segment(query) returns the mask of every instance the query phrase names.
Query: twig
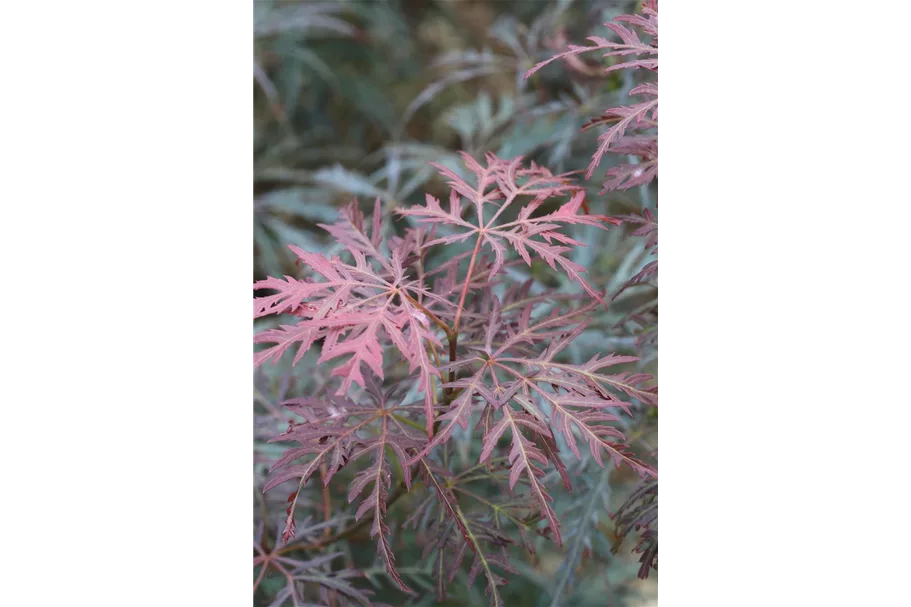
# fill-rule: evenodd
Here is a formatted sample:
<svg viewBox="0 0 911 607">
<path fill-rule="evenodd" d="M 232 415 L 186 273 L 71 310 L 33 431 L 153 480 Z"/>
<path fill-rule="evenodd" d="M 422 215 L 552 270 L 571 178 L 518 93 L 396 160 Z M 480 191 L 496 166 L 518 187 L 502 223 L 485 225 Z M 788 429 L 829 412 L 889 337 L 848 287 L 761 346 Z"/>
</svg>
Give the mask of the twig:
<svg viewBox="0 0 911 607">
<path fill-rule="evenodd" d="M 292 544 L 279 549 L 275 554 L 284 554 L 296 550 L 315 550 L 337 542 L 350 537 L 356 534 L 370 523 L 372 519 L 365 517 L 358 522 L 350 526 L 338 533 L 327 538 L 310 543 L 304 544 Z M 386 503 L 387 508 L 395 503 L 400 497 L 406 493 L 404 483 L 400 483 L 389 498 Z"/>
</svg>

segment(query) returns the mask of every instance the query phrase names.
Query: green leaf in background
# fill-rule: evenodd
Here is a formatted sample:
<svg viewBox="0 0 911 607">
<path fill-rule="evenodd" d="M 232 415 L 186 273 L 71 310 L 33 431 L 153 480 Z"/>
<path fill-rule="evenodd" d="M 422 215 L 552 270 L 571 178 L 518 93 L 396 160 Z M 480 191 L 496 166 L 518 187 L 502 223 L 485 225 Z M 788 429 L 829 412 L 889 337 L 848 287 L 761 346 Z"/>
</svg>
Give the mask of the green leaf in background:
<svg viewBox="0 0 911 607">
<path fill-rule="evenodd" d="M 374 198 L 378 197 L 385 201 L 392 199 L 389 193 L 379 188 L 364 176 L 354 171 L 346 169 L 340 165 L 336 165 L 329 168 L 321 169 L 316 172 L 313 177 L 315 182 L 334 191 L 359 196 L 368 196 Z"/>
</svg>

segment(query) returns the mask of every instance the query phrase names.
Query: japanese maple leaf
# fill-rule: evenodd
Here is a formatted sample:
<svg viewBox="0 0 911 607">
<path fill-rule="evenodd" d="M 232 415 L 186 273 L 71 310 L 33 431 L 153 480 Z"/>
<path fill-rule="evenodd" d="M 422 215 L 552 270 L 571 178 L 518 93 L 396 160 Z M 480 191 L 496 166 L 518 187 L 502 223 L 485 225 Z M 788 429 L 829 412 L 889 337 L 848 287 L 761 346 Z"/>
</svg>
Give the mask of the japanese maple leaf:
<svg viewBox="0 0 911 607">
<path fill-rule="evenodd" d="M 485 472 L 474 467 L 456 476 L 422 458 L 419 468 L 420 476 L 431 491 L 430 496 L 416 507 L 406 523 L 417 527 L 419 519 L 427 523 L 427 534 L 436 538 L 425 550 L 425 557 L 434 552 L 433 566 L 437 579 L 437 596 L 440 601 L 446 600 L 446 584 L 451 583 L 459 571 L 468 550 L 475 555 L 468 574 L 469 586 L 479 574 L 486 580 L 491 607 L 505 607 L 498 588 L 507 582 L 496 570 L 515 573 L 515 569 L 509 563 L 508 547 L 515 542 L 499 528 L 499 517 L 503 516 L 517 525 L 532 528 L 537 520 L 524 520 L 514 513 L 528 509 L 525 500 L 482 497 L 470 491 L 467 484 Z M 463 509 L 459 501 L 459 497 L 473 499 L 493 510 L 493 518 Z M 492 478 L 494 472 L 488 471 Z"/>
<path fill-rule="evenodd" d="M 617 155 L 632 156 L 638 157 L 638 163 L 625 163 L 609 168 L 606 174 L 609 179 L 604 184 L 604 191 L 627 189 L 650 183 L 658 175 L 658 138 L 656 133 L 655 135 L 626 135 L 612 144 L 609 151 Z"/>
<path fill-rule="evenodd" d="M 360 459 L 370 457 L 372 464 L 358 472 L 350 487 L 347 501 L 352 502 L 370 486 L 356 513 L 357 520 L 369 513 L 373 519 L 370 535 L 377 537 L 378 552 L 385 563 L 388 573 L 403 590 L 411 592 L 395 570 L 395 559 L 388 542 L 389 530 L 386 523 L 386 508 L 393 464 L 387 450 L 400 462 L 407 461 L 406 450 L 414 450 L 422 444 L 410 420 L 405 416 L 421 410 L 420 405 L 395 404 L 403 392 L 396 387 L 385 391 L 370 377 L 364 396 L 356 402 L 339 397 L 294 399 L 286 402 L 285 407 L 307 420 L 272 440 L 297 442 L 299 446 L 288 449 L 272 466 L 272 476 L 264 487 L 264 492 L 290 480 L 298 480 L 298 489 L 292 494 L 283 539 L 287 542 L 294 533 L 294 513 L 301 488 L 321 465 L 325 465 L 326 472 L 322 479 L 325 485 L 343 468 Z M 402 466 L 402 473 L 406 489 L 411 487 L 411 468 Z"/>
<path fill-rule="evenodd" d="M 417 221 L 448 227 L 454 233 L 436 238 L 426 244 L 449 244 L 475 238 L 475 247 L 472 257 L 476 257 L 482 246 L 488 246 L 496 258 L 488 276 L 495 277 L 505 264 L 507 247 L 512 248 L 530 267 L 533 256 L 541 257 L 552 269 L 562 271 L 572 280 L 580 284 L 588 294 L 606 306 L 602 296 L 583 278 L 584 268 L 565 256 L 573 247 L 586 246 L 562 231 L 567 225 L 587 225 L 606 229 L 605 224 L 619 225 L 620 220 L 602 215 L 591 215 L 580 211 L 584 198 L 584 191 L 569 180 L 570 174 L 554 175 L 549 171 L 532 163 L 530 168 L 521 168 L 522 157 L 504 160 L 491 153 L 486 155 L 486 166 L 479 163 L 466 153 L 461 153 L 465 165 L 475 176 L 475 184 L 471 185 L 448 168 L 434 164 L 447 179 L 451 189 L 448 211 L 443 209 L 438 199 L 427 194 L 425 205 L 396 210 L 400 215 L 415 217 Z M 500 216 L 522 196 L 533 198 L 521 208 L 515 220 L 498 223 Z M 532 215 L 543 203 L 564 196 L 571 198 L 552 213 L 539 216 Z M 472 222 L 464 217 L 463 198 L 467 200 L 474 216 Z"/>
<path fill-rule="evenodd" d="M 639 532 L 639 537 L 633 552 L 641 553 L 638 577 L 644 579 L 648 578 L 651 569 L 657 570 L 658 564 L 658 483 L 656 479 L 643 483 L 628 497 L 626 501 L 611 517 L 615 522 L 616 538 L 612 550 L 615 554 L 626 537 L 634 532 Z"/>
<path fill-rule="evenodd" d="M 658 83 L 647 83 L 631 89 L 630 95 L 646 95 L 652 97 L 640 103 L 628 106 L 619 106 L 607 109 L 601 117 L 587 124 L 586 128 L 599 124 L 611 124 L 609 128 L 598 137 L 598 145 L 586 174 L 586 178 L 590 179 L 605 153 L 609 151 L 617 152 L 622 150 L 619 144 L 628 128 L 635 126 L 641 128 L 652 128 L 657 126 L 658 114 Z M 653 170 L 651 176 L 657 175 L 657 157 L 652 162 Z M 647 181 L 637 180 L 646 184 Z M 612 176 L 617 178 L 616 172 Z"/>
<path fill-rule="evenodd" d="M 634 67 L 641 67 L 647 69 L 658 69 L 658 48 L 657 44 L 658 26 L 657 3 L 653 5 L 644 7 L 643 12 L 648 18 L 637 15 L 622 15 L 615 18 L 614 22 L 604 23 L 605 26 L 620 37 L 621 42 L 614 42 L 599 36 L 591 36 L 586 39 L 594 44 L 584 46 L 569 44 L 567 50 L 537 64 L 526 72 L 524 76 L 526 79 L 551 62 L 577 56 L 583 53 L 595 51 L 605 51 L 601 57 L 621 56 L 622 57 L 646 55 L 645 59 L 634 59 L 615 64 L 607 68 L 605 72 Z M 653 39 L 651 44 L 641 40 L 636 31 L 621 25 L 622 21 L 637 26 Z"/>
<path fill-rule="evenodd" d="M 605 183 L 605 190 L 625 189 L 651 181 L 657 174 L 657 134 L 631 143 L 625 135 L 628 128 L 635 127 L 649 129 L 657 126 L 658 116 L 658 85 L 654 82 L 648 82 L 632 88 L 629 95 L 643 95 L 649 98 L 634 105 L 613 107 L 585 125 L 582 130 L 599 125 L 610 124 L 609 128 L 598 137 L 598 145 L 586 173 L 586 179 L 590 179 L 607 151 L 639 156 L 645 161 L 637 165 L 626 164 L 610 169 L 607 174 L 611 179 Z M 622 69 L 642 69 L 652 72 L 658 71 L 658 8 L 656 0 L 649 0 L 643 8 L 642 15 L 622 15 L 604 25 L 620 38 L 620 43 L 598 36 L 592 36 L 587 39 L 593 44 L 587 46 L 569 45 L 568 50 L 539 63 L 525 73 L 526 79 L 546 65 L 558 59 L 574 59 L 580 54 L 595 51 L 603 51 L 602 57 L 625 57 L 622 61 L 606 68 L 605 73 Z M 651 41 L 642 41 L 635 28 L 640 29 Z M 629 29 L 623 23 L 635 27 Z"/>
<path fill-rule="evenodd" d="M 323 339 L 320 363 L 347 357 L 342 363 L 335 366 L 330 375 L 343 377 L 337 395 L 347 394 L 353 384 L 365 387 L 364 365 L 380 379 L 384 378 L 383 365 L 388 342 L 409 364 L 411 372 L 418 372 L 418 390 L 424 394 L 428 432 L 432 432 L 434 397 L 432 378 L 441 376 L 430 360 L 427 349 L 443 346 L 432 330 L 428 314 L 435 303 L 451 304 L 424 288 L 420 279 L 414 280 L 407 275 L 403 257 L 408 254 L 408 244 L 403 242 L 388 254 L 382 251 L 379 198 L 375 205 L 372 235 L 368 234 L 355 200 L 342 211 L 340 223 L 321 226 L 343 243 L 353 259 L 353 263 L 305 251 L 293 245 L 288 246 L 309 270 L 310 276 L 303 281 L 286 275 L 283 280 L 271 277 L 253 284 L 256 290 L 276 290 L 277 294 L 254 298 L 254 317 L 276 314 L 292 314 L 302 319 L 295 324 L 267 330 L 255 335 L 254 342 L 274 344 L 253 356 L 256 366 L 268 360 L 277 361 L 292 345 L 298 348 L 292 363 L 297 363 L 317 340 Z"/>
<path fill-rule="evenodd" d="M 346 597 L 358 605 L 367 606 L 371 604 L 370 599 L 371 592 L 358 590 L 346 580 L 356 574 L 351 569 L 332 573 L 331 562 L 344 554 L 340 552 L 317 555 L 305 561 L 287 555 L 295 546 L 280 547 L 277 543 L 270 545 L 264 539 L 264 523 L 260 522 L 254 537 L 254 554 L 253 563 L 254 571 L 259 570 L 255 578 L 253 588 L 255 592 L 265 577 L 273 573 L 277 573 L 284 577 L 285 585 L 274 597 L 271 605 L 278 607 L 289 602 L 295 606 L 307 603 L 300 590 L 300 585 L 306 583 L 318 584 L 321 596 L 328 596 L 329 592 Z M 326 526 L 325 524 L 312 525 L 309 521 L 305 521 L 303 534 L 312 533 Z"/>
<path fill-rule="evenodd" d="M 505 315 L 498 298 L 492 297 L 489 313 L 489 323 L 483 346 L 474 348 L 475 353 L 447 367 L 462 372 L 463 376 L 447 383 L 443 387 L 457 391 L 446 412 L 437 418 L 439 431 L 421 447 L 408 463 L 412 464 L 429 455 L 433 449 L 448 441 L 457 425 L 466 429 L 479 405 L 484 408 L 486 419 L 481 462 L 489 459 L 502 435 L 508 430 L 512 438 L 510 488 L 524 477 L 558 543 L 562 541 L 558 521 L 550 504 L 551 498 L 540 477 L 544 475 L 542 467 L 552 462 L 569 487 L 569 480 L 553 446 L 554 432 L 561 434 L 575 456 L 581 460 L 578 437 L 586 442 L 596 462 L 603 467 L 602 452 L 606 451 L 617 466 L 625 463 L 642 476 L 656 476 L 654 470 L 634 457 L 625 446 L 623 433 L 611 424 L 619 419 L 611 410 L 618 409 L 629 414 L 629 404 L 622 397 L 631 397 L 650 404 L 658 404 L 655 390 L 641 386 L 652 376 L 636 373 L 606 374 L 605 368 L 638 360 L 633 356 L 598 355 L 581 365 L 559 362 L 557 357 L 585 328 L 585 323 L 579 323 L 579 310 L 555 310 L 545 317 L 531 320 L 531 305 L 514 309 L 511 315 Z M 548 345 L 538 356 L 529 356 L 524 348 L 544 343 Z"/>
</svg>

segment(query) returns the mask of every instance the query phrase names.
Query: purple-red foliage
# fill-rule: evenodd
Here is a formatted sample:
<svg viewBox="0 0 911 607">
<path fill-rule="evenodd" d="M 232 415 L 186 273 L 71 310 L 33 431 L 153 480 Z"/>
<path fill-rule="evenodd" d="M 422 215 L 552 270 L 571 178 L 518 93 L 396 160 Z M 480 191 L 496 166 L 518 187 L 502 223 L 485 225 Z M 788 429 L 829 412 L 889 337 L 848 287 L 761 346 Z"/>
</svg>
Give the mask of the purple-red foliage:
<svg viewBox="0 0 911 607">
<path fill-rule="evenodd" d="M 469 580 L 483 573 L 492 605 L 503 605 L 497 587 L 506 582 L 498 571 L 511 571 L 506 547 L 514 541 L 482 517 L 464 510 L 465 500 L 477 498 L 462 484 L 468 473 L 454 474 L 439 463 L 458 426 L 480 437 L 479 465 L 471 469 L 507 486 L 512 496 L 497 507 L 523 535 L 535 533 L 563 542 L 545 471 L 552 465 L 568 491 L 573 485 L 559 454 L 558 437 L 577 459 L 585 448 L 600 466 L 606 454 L 616 466 L 627 465 L 647 481 L 648 495 L 657 499 L 657 470 L 633 455 L 616 423 L 633 400 L 657 406 L 657 391 L 650 375 L 614 370 L 638 360 L 630 356 L 599 353 L 583 364 L 569 364 L 561 355 L 584 330 L 591 311 L 609 304 L 569 253 L 584 244 L 570 236 L 571 226 L 616 227 L 622 219 L 587 213 L 583 190 L 571 174 L 554 175 L 546 168 L 488 154 L 482 163 L 463 153 L 470 180 L 443 166 L 436 166 L 451 188 L 447 204 L 428 194 L 424 205 L 395 210 L 407 226 L 402 237 L 384 238 L 383 211 L 378 198 L 369 222 L 353 200 L 335 224 L 322 226 L 344 249 L 343 257 L 330 257 L 289 246 L 301 263 L 303 277 L 270 277 L 255 283 L 254 317 L 281 315 L 289 320 L 256 336 L 254 342 L 267 346 L 254 354 L 255 365 L 276 361 L 290 350 L 296 365 L 314 345 L 320 348 L 319 363 L 332 370 L 324 392 L 283 403 L 300 421 L 273 440 L 297 443 L 275 461 L 265 491 L 292 480 L 296 483 L 280 536 L 285 545 L 295 537 L 297 495 L 314 474 L 327 486 L 343 468 L 354 470 L 347 501 L 360 501 L 354 517 L 371 521 L 370 533 L 390 577 L 405 591 L 410 590 L 396 569 L 386 511 L 391 502 L 420 485 L 427 495 L 408 520 L 428 520 L 421 533 L 436 556 L 440 597 L 468 550 L 474 555 Z M 586 127 L 606 126 L 587 173 L 589 179 L 607 151 L 640 158 L 640 163 L 610 168 L 604 189 L 629 188 L 647 183 L 657 176 L 658 83 L 647 80 L 631 90 L 642 102 L 608 109 Z M 576 46 L 530 69 L 526 78 L 551 61 L 595 50 L 623 59 L 605 70 L 634 69 L 657 73 L 657 1 L 648 1 L 641 15 L 619 17 L 608 26 L 622 41 L 591 37 L 591 46 Z M 583 294 L 532 291 L 532 281 L 516 282 L 506 268 L 523 263 L 530 267 L 535 257 L 580 286 Z M 276 548 L 257 547 L 259 563 L 276 566 L 289 580 L 288 596 L 294 598 L 294 567 L 303 572 L 308 565 L 280 559 Z M 643 224 L 635 234 L 649 239 L 649 248 L 657 248 L 657 223 L 648 211 L 644 217 L 623 218 Z M 644 571 L 657 562 L 657 534 L 650 529 L 641 541 Z M 634 516 L 620 512 L 623 524 L 652 525 L 651 502 Z M 649 279 L 658 271 L 656 262 L 643 269 L 633 282 Z M 444 249 L 443 263 L 427 253 Z M 472 252 L 451 253 L 463 242 Z M 401 479 L 391 498 L 393 476 Z"/>
<path fill-rule="evenodd" d="M 372 516 L 371 532 L 389 574 L 405 591 L 388 539 L 386 506 L 394 468 L 400 469 L 406 492 L 412 488 L 412 466 L 432 478 L 433 457 L 450 440 L 457 425 L 465 429 L 476 419 L 482 439 L 481 463 L 490 463 L 501 437 L 508 436 L 511 445 L 506 456 L 509 490 L 522 481 L 555 542 L 562 543 L 559 522 L 542 476 L 552 463 L 570 488 L 554 439 L 559 434 L 576 457 L 580 457 L 580 439 L 600 465 L 605 452 L 617 466 L 625 463 L 645 478 L 657 473 L 628 453 L 622 432 L 612 425 L 628 407 L 628 398 L 656 405 L 656 389 L 644 387 L 650 375 L 611 371 L 612 367 L 637 360 L 630 356 L 598 355 L 579 366 L 561 362 L 560 353 L 586 328 L 586 313 L 607 303 L 583 276 L 586 270 L 566 256 L 574 247 L 585 246 L 566 233 L 566 226 L 585 225 L 603 228 L 621 223 L 618 219 L 581 212 L 582 190 L 565 175 L 553 175 L 546 169 L 488 155 L 484 166 L 465 155 L 465 166 L 476 176 L 472 184 L 442 166 L 452 191 L 447 208 L 430 195 L 425 205 L 401 210 L 398 214 L 431 225 L 431 231 L 409 228 L 404 238 L 383 240 L 379 200 L 370 227 L 354 202 L 343 211 L 339 222 L 325 227 L 345 248 L 351 259 L 331 258 L 290 247 L 305 266 L 305 278 L 268 278 L 255 284 L 256 290 L 275 292 L 254 299 L 254 316 L 285 314 L 297 320 L 257 335 L 255 341 L 270 346 L 254 355 L 256 365 L 275 359 L 293 348 L 295 363 L 316 343 L 321 342 L 321 362 L 333 367 L 331 376 L 341 378 L 331 395 L 290 400 L 283 404 L 303 420 L 274 440 L 298 443 L 275 462 L 265 490 L 294 479 L 300 489 L 322 466 L 325 485 L 345 466 L 358 466 L 347 498 L 352 502 L 364 493 L 355 517 Z M 534 255 L 582 286 L 584 295 L 531 295 L 531 282 L 510 285 L 503 271 L 512 252 L 530 266 Z M 432 269 L 425 266 L 426 251 L 468 240 L 475 246 L 463 272 L 464 256 L 455 256 Z M 435 494 L 460 528 L 468 548 L 477 554 L 480 548 L 441 485 Z M 294 534 L 295 492 L 281 537 L 287 542 Z M 488 568 L 493 561 L 486 557 L 479 565 L 494 588 L 498 579 Z M 406 402 L 406 393 L 411 389 L 424 397 L 418 402 Z M 559 203 L 555 211 L 535 214 L 544 203 Z M 401 361 L 406 364 L 393 379 L 388 371 Z M 448 361 L 443 358 L 443 340 L 448 341 Z"/>
<path fill-rule="evenodd" d="M 619 106 L 606 109 L 601 116 L 592 119 L 582 129 L 609 126 L 598 138 L 598 146 L 586 173 L 586 179 L 590 179 L 606 153 L 610 152 L 638 157 L 640 162 L 636 164 L 622 164 L 607 170 L 608 179 L 604 184 L 605 190 L 626 189 L 649 183 L 658 174 L 658 81 L 647 81 L 630 90 L 630 95 L 644 98 L 640 102 L 627 106 Z M 623 69 L 634 69 L 658 73 L 658 0 L 650 0 L 643 6 L 643 15 L 621 15 L 605 25 L 621 39 L 618 43 L 599 36 L 589 36 L 590 46 L 569 45 L 568 49 L 535 66 L 525 73 L 527 78 L 549 63 L 559 59 L 566 59 L 594 51 L 604 51 L 602 57 L 623 57 L 620 61 L 607 67 L 605 73 Z M 644 42 L 640 37 L 637 29 L 647 38 Z M 627 134 L 634 129 L 639 134 Z"/>
</svg>

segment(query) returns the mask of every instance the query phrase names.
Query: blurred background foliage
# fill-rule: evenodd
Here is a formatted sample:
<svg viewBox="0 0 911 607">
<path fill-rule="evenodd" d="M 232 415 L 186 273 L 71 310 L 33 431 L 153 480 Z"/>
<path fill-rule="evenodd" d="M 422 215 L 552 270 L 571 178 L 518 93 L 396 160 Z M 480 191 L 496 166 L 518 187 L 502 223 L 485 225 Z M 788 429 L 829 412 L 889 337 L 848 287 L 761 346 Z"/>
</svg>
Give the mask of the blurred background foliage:
<svg viewBox="0 0 911 607">
<path fill-rule="evenodd" d="M 608 107 L 626 103 L 636 75 L 630 69 L 603 75 L 604 60 L 594 54 L 572 64 L 557 61 L 526 81 L 522 74 L 536 63 L 591 35 L 613 36 L 603 25 L 618 15 L 637 11 L 639 2 L 624 0 L 337 0 L 333 2 L 255 0 L 254 11 L 254 278 L 301 274 L 285 244 L 332 254 L 334 246 L 316 224 L 332 222 L 339 207 L 356 196 L 368 214 L 379 196 L 388 230 L 402 232 L 404 219 L 388 217 L 395 207 L 423 202 L 424 192 L 448 199 L 448 189 L 428 162 L 436 162 L 466 175 L 455 153 L 463 149 L 479 159 L 489 150 L 504 158 L 522 155 L 557 172 L 585 170 L 595 148 L 596 131 L 580 132 L 582 125 Z M 646 580 L 637 579 L 639 564 L 630 538 L 614 555 L 614 524 L 607 514 L 616 511 L 637 484 L 624 470 L 602 469 L 587 459 L 575 464 L 573 495 L 557 490 L 555 508 L 567 533 L 563 549 L 536 537 L 534 559 L 517 550 L 512 561 L 518 572 L 502 590 L 507 606 L 628 606 L 656 604 L 657 571 Z M 257 521 L 271 534 L 284 511 L 283 497 L 261 493 L 268 465 L 283 448 L 264 442 L 287 427 L 287 417 L 277 405 L 319 384 L 318 353 L 311 352 L 294 370 L 284 364 L 263 366 L 256 374 L 255 496 Z M 646 284 L 626 289 L 578 340 L 571 357 L 582 363 L 597 352 L 615 351 L 643 356 L 639 368 L 657 376 L 657 341 L 644 339 L 657 324 L 657 285 Z M 644 240 L 628 237 L 635 224 L 607 231 L 583 228 L 576 237 L 590 245 L 578 253 L 575 260 L 589 268 L 591 284 L 613 295 L 649 261 Z M 599 195 L 604 172 L 612 165 L 631 160 L 607 155 L 587 188 L 590 212 L 623 215 L 656 209 L 656 185 Z M 370 566 L 375 544 L 366 535 L 335 546 L 352 563 L 375 573 L 376 599 L 400 606 L 407 599 L 388 584 L 382 565 Z M 406 531 L 393 539 L 402 573 L 427 592 L 407 605 L 434 605 L 433 583 L 424 568 L 420 550 Z M 636 438 L 643 453 L 657 449 L 657 411 L 641 411 L 625 430 Z M 515 270 L 517 279 L 532 277 L 570 292 L 578 289 L 542 264 Z M 468 589 L 453 583 L 447 605 L 487 605 L 481 582 Z M 255 598 L 256 604 L 269 605 L 281 583 L 266 576 Z M 460 458 L 476 463 L 478 446 L 463 442 Z M 390 512 L 390 518 L 407 516 L 409 504 L 405 497 Z M 338 495 L 329 496 L 340 510 L 347 506 L 340 474 Z M 310 499 L 315 514 L 321 512 L 318 482 Z M 263 319 L 257 330 L 275 321 Z"/>
</svg>

